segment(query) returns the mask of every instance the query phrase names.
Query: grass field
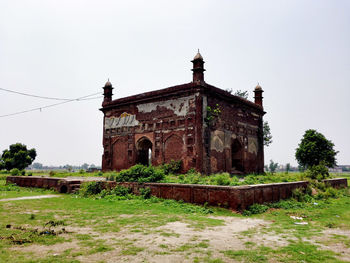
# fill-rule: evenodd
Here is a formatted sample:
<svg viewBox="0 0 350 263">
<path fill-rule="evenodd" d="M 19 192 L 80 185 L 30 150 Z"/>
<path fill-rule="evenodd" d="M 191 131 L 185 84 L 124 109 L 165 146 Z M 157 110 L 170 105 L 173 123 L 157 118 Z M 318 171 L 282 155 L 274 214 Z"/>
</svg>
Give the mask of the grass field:
<svg viewBox="0 0 350 263">
<path fill-rule="evenodd" d="M 300 203 L 292 200 L 279 203 L 278 208 L 271 208 L 265 213 L 248 217 L 225 209 L 202 207 L 169 200 L 133 198 L 122 200 L 111 200 L 95 198 L 82 198 L 76 195 L 61 195 L 57 198 L 0 202 L 0 262 L 350 262 L 350 196 L 349 189 L 345 189 L 337 198 Z M 0 194 L 2 198 L 45 194 L 54 192 L 5 185 L 4 176 L 0 182 Z"/>
</svg>

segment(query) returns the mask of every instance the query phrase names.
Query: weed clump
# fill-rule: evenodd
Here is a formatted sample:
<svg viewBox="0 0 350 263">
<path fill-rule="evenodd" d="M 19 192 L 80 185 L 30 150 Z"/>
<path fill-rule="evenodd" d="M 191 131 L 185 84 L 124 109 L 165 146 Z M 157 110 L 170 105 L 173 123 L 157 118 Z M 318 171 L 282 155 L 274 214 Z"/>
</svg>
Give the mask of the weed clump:
<svg viewBox="0 0 350 263">
<path fill-rule="evenodd" d="M 215 185 L 221 185 L 225 186 L 230 185 L 231 181 L 231 178 L 229 174 L 227 173 L 219 173 L 221 174 L 217 174 L 212 177 L 211 182 Z"/>
<path fill-rule="evenodd" d="M 179 173 L 182 168 L 182 160 L 174 161 L 176 160 L 172 160 L 168 163 L 166 163 L 162 165 L 162 168 L 165 174 L 175 174 Z"/>
<path fill-rule="evenodd" d="M 270 208 L 266 205 L 258 204 L 254 204 L 250 206 L 249 205 L 248 209 L 244 210 L 242 214 L 246 216 L 249 216 L 255 214 L 261 214 L 267 211 Z"/>
<path fill-rule="evenodd" d="M 82 183 L 80 188 L 79 191 L 79 195 L 83 197 L 88 197 L 94 195 L 100 194 L 103 189 L 103 182 L 97 181 L 93 181 L 91 182 L 86 182 Z"/>
<path fill-rule="evenodd" d="M 310 178 L 314 180 L 318 180 L 319 181 L 324 179 L 329 178 L 330 174 L 329 176 L 328 168 L 325 165 L 321 163 L 322 164 L 311 166 L 311 167 L 307 169 L 305 173 L 306 177 Z"/>
<path fill-rule="evenodd" d="M 100 198 L 111 200 L 118 200 L 133 199 L 134 197 L 134 195 L 132 195 L 132 189 L 127 187 L 121 186 L 116 186 L 115 188 L 111 189 L 103 189 L 100 194 L 99 197 Z"/>
<path fill-rule="evenodd" d="M 115 177 L 115 181 L 120 182 L 137 182 L 141 183 L 150 182 L 158 182 L 163 180 L 165 176 L 164 170 L 151 166 L 146 166 L 138 164 L 128 169 L 120 171 Z"/>
<path fill-rule="evenodd" d="M 16 176 L 20 174 L 20 170 L 16 168 L 14 168 L 10 170 L 10 174 L 13 176 Z"/>
</svg>

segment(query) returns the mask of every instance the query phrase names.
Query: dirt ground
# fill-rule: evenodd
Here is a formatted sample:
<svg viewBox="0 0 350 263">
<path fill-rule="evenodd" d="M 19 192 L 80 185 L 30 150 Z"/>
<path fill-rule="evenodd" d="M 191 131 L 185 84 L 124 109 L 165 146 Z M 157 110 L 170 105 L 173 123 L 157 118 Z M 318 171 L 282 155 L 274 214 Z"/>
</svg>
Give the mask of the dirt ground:
<svg viewBox="0 0 350 263">
<path fill-rule="evenodd" d="M 193 262 L 194 257 L 200 258 L 209 253 L 211 258 L 223 258 L 223 254 L 219 251 L 228 250 L 235 250 L 246 249 L 245 243 L 251 241 L 260 244 L 271 246 L 279 246 L 286 245 L 285 239 L 275 235 L 271 236 L 258 233 L 270 224 L 269 222 L 259 219 L 228 217 L 211 217 L 225 221 L 223 226 L 208 227 L 202 230 L 191 227 L 188 223 L 179 221 L 169 223 L 163 226 L 152 229 L 149 233 L 137 232 L 131 232 L 130 229 L 125 229 L 119 232 L 102 234 L 94 231 L 90 228 L 66 227 L 66 231 L 74 233 L 85 234 L 96 237 L 96 239 L 106 241 L 106 244 L 112 245 L 115 249 L 105 252 L 79 256 L 75 258 L 83 262 L 97 262 L 101 260 L 105 262 Z M 51 255 L 58 255 L 68 249 L 79 250 L 81 249 L 79 242 L 75 241 L 56 244 L 51 246 L 37 245 L 32 245 L 25 247 L 13 247 L 14 250 L 19 249 L 23 252 L 33 252 L 41 257 L 45 257 Z M 121 255 L 122 250 L 129 247 L 143 248 L 135 255 Z M 243 235 L 242 231 L 254 230 L 255 235 Z M 232 263 L 232 259 L 226 261 Z"/>
</svg>

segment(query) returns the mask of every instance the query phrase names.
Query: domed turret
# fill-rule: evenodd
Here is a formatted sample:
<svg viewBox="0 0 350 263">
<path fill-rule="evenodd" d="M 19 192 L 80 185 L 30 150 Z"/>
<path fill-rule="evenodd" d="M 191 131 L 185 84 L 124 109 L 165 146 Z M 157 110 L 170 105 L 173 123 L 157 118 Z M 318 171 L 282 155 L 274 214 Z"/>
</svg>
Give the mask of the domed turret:
<svg viewBox="0 0 350 263">
<path fill-rule="evenodd" d="M 259 106 L 263 107 L 263 100 L 262 93 L 265 91 L 263 91 L 261 86 L 258 84 L 260 83 L 258 83 L 254 90 L 254 94 L 255 104 L 259 105 Z"/>
<path fill-rule="evenodd" d="M 102 104 L 103 106 L 108 103 L 112 101 L 112 97 L 113 93 L 112 92 L 113 88 L 111 83 L 108 78 L 108 81 L 106 82 L 104 87 L 103 88 L 104 92 L 103 96 L 104 94 L 104 99 Z"/>
<path fill-rule="evenodd" d="M 259 84 L 259 82 L 255 88 L 255 90 L 262 90 L 262 88 Z"/>
<path fill-rule="evenodd" d="M 204 82 L 204 71 L 205 71 L 204 67 L 204 63 L 205 63 L 202 56 L 199 51 L 199 48 L 198 51 L 196 55 L 192 61 L 191 61 L 193 64 L 193 70 L 192 68 L 193 74 L 193 82 L 199 84 L 202 82 Z"/>
<path fill-rule="evenodd" d="M 110 81 L 109 82 L 109 78 L 107 82 L 106 82 L 104 87 L 112 87 L 112 85 Z"/>
</svg>

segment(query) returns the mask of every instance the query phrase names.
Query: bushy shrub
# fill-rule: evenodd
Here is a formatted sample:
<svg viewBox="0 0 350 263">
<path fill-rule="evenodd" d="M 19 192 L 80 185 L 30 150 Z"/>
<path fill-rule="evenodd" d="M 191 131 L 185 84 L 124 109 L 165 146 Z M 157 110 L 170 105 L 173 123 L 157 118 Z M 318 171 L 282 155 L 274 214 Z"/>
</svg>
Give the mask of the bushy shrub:
<svg viewBox="0 0 350 263">
<path fill-rule="evenodd" d="M 49 174 L 50 177 L 54 176 L 56 173 L 55 171 L 50 171 Z"/>
<path fill-rule="evenodd" d="M 151 189 L 149 188 L 141 188 L 139 189 L 140 191 L 140 197 L 141 195 L 144 199 L 148 199 L 151 198 Z"/>
<path fill-rule="evenodd" d="M 10 174 L 13 176 L 16 176 L 20 174 L 20 170 L 16 168 L 14 168 L 10 170 Z"/>
<path fill-rule="evenodd" d="M 331 187 L 328 187 L 325 192 L 325 197 L 326 199 L 331 197 L 332 198 L 337 198 L 338 196 L 338 192 L 335 188 Z"/>
<path fill-rule="evenodd" d="M 25 170 L 21 170 L 20 173 L 22 176 L 25 176 L 26 173 Z"/>
<path fill-rule="evenodd" d="M 172 160 L 168 163 L 166 163 L 162 165 L 162 169 L 163 168 L 165 174 L 175 174 L 180 172 L 182 167 L 182 160 L 174 161 L 176 160 Z"/>
<path fill-rule="evenodd" d="M 329 177 L 329 175 L 328 168 L 323 164 L 318 164 L 320 165 L 315 165 L 310 167 L 310 168 L 306 170 L 305 175 L 309 178 L 319 180 L 325 179 Z"/>
<path fill-rule="evenodd" d="M 190 170 L 192 171 L 188 171 L 187 174 L 182 174 L 178 176 L 179 182 L 179 183 L 190 184 L 206 184 L 208 177 L 204 175 L 202 175 L 196 171 L 194 170 Z"/>
<path fill-rule="evenodd" d="M 84 169 L 80 169 L 79 172 L 80 174 L 84 174 L 86 171 Z"/>
<path fill-rule="evenodd" d="M 164 179 L 165 175 L 164 170 L 150 166 L 146 166 L 138 164 L 138 165 L 133 166 L 129 169 L 120 171 L 116 176 L 115 179 L 118 182 L 137 182 L 141 183 L 148 182 L 158 182 Z"/>
<path fill-rule="evenodd" d="M 229 174 L 227 173 L 219 173 L 221 174 L 217 174 L 212 177 L 211 182 L 212 184 L 217 185 L 230 185 L 231 179 Z"/>
<path fill-rule="evenodd" d="M 105 174 L 106 180 L 111 181 L 115 181 L 115 180 L 117 173 L 113 172 L 110 172 Z"/>
<path fill-rule="evenodd" d="M 268 206 L 260 204 L 254 204 L 250 206 L 245 210 L 243 211 L 243 215 L 248 216 L 252 215 L 253 214 L 260 214 L 266 212 L 269 208 Z"/>
<path fill-rule="evenodd" d="M 34 174 L 32 172 L 28 172 L 27 174 L 28 176 L 32 176 Z"/>
<path fill-rule="evenodd" d="M 294 199 L 290 199 L 286 200 L 281 200 L 278 202 L 269 204 L 269 207 L 274 208 L 291 209 L 295 209 L 304 208 L 306 205 L 306 203 L 302 203 L 297 201 Z"/>
<path fill-rule="evenodd" d="M 112 189 L 103 189 L 100 194 L 101 198 L 105 198 L 107 196 L 116 196 L 120 197 L 129 195 L 130 194 L 131 194 L 132 189 L 127 187 L 121 186 L 120 187 L 119 185 Z"/>
<path fill-rule="evenodd" d="M 196 169 L 194 168 L 190 168 L 187 172 L 187 174 L 190 174 L 197 173 Z"/>
<path fill-rule="evenodd" d="M 240 184 L 239 179 L 237 176 L 233 176 L 231 179 L 231 181 L 230 185 L 232 186 L 236 186 Z"/>
<path fill-rule="evenodd" d="M 293 190 L 292 193 L 292 197 L 299 202 L 304 202 L 305 200 L 305 196 L 304 189 L 300 188 L 297 188 Z"/>
<path fill-rule="evenodd" d="M 101 192 L 103 188 L 103 182 L 97 181 L 98 182 L 94 181 L 90 182 L 85 182 L 81 184 L 79 191 L 79 195 L 85 197 L 92 196 L 90 195 L 95 195 L 101 193 Z"/>
</svg>

